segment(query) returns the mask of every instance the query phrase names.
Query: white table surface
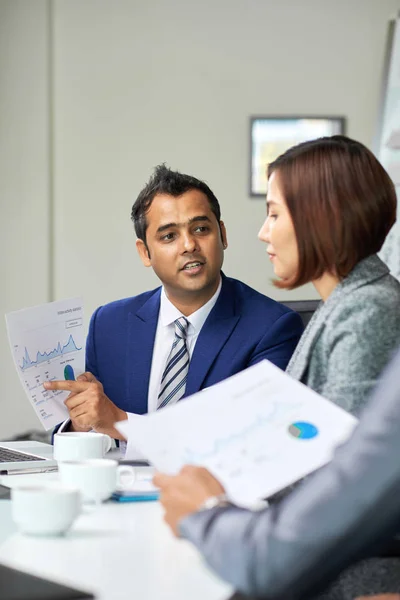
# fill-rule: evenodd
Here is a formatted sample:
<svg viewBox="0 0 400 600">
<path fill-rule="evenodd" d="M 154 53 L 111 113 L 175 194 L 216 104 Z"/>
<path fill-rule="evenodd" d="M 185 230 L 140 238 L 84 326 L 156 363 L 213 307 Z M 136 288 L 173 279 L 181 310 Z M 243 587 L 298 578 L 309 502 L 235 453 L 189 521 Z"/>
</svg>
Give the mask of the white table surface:
<svg viewBox="0 0 400 600">
<path fill-rule="evenodd" d="M 17 532 L 11 517 L 11 500 L 0 500 L 0 562 L 9 566 L 93 593 L 99 600 L 225 600 L 232 592 L 232 588 L 223 582 L 207 568 L 199 554 L 187 541 L 175 539 L 162 519 L 162 508 L 158 502 L 143 502 L 127 503 L 107 502 L 96 509 L 84 510 L 64 537 L 30 537 Z M 57 479 L 57 473 L 3 476 L 0 482 L 9 486 Z"/>
</svg>

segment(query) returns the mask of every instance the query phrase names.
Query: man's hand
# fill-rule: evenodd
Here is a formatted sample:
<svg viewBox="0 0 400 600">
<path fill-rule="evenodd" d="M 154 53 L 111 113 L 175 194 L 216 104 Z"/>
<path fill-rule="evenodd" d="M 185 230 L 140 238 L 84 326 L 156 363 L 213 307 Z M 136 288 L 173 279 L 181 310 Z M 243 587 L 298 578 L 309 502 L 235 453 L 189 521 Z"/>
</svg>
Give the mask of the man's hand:
<svg viewBox="0 0 400 600">
<path fill-rule="evenodd" d="M 165 510 L 164 519 L 171 528 L 175 535 L 179 536 L 178 529 L 178 524 L 181 519 L 198 510 L 207 498 L 219 495 L 224 493 L 224 489 L 217 479 L 214 478 L 206 468 L 187 465 L 183 467 L 178 475 L 174 476 L 170 476 L 156 472 L 152 482 L 161 490 L 160 500 Z"/>
<path fill-rule="evenodd" d="M 128 419 L 126 412 L 118 408 L 104 393 L 102 385 L 91 373 L 87 372 L 78 377 L 76 381 L 65 380 L 46 382 L 43 384 L 46 390 L 62 390 L 71 392 L 64 402 L 69 412 L 73 430 L 78 431 L 89 431 L 91 428 L 98 432 L 107 434 L 111 437 L 122 440 L 126 439 L 113 427 L 115 422 Z"/>
</svg>

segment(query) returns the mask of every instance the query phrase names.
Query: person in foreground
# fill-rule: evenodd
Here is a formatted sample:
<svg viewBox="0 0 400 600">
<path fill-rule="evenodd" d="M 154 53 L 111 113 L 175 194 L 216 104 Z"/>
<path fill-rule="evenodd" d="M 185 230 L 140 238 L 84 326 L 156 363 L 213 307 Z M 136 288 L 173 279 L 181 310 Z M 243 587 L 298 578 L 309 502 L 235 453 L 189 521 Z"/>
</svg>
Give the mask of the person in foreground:
<svg viewBox="0 0 400 600">
<path fill-rule="evenodd" d="M 307 327 L 286 370 L 293 377 L 353 414 L 359 415 L 393 351 L 400 343 L 400 285 L 377 255 L 395 219 L 396 201 L 394 186 L 386 172 L 370 151 L 360 143 L 343 136 L 335 136 L 304 143 L 290 149 L 268 166 L 267 218 L 258 236 L 265 244 L 277 278 L 276 286 L 283 288 L 293 288 L 311 281 L 321 297 L 322 302 Z M 400 561 L 396 558 L 376 558 L 365 568 L 363 563 L 335 582 L 325 597 L 331 600 L 354 597 L 369 590 L 369 581 L 373 577 L 377 591 L 391 591 L 400 581 Z M 288 491 L 284 491 L 270 499 L 270 504 L 279 501 Z M 170 497 L 173 497 L 174 480 L 169 480 Z M 215 489 L 223 492 L 221 484 L 214 480 Z"/>
<path fill-rule="evenodd" d="M 95 430 L 122 439 L 121 435 L 114 427 L 115 422 L 162 408 L 226 378 L 264 359 L 268 359 L 284 370 L 304 329 L 298 314 L 240 282 L 221 273 L 227 238 L 217 198 L 205 183 L 193 177 L 172 171 L 160 164 L 132 207 L 132 218 L 137 236 L 137 249 L 144 266 L 153 268 L 163 285 L 157 289 L 129 298 L 111 303 L 97 309 L 91 319 L 86 349 L 86 373 L 76 381 L 62 381 L 45 384 L 45 388 L 71 391 L 66 403 L 72 421 L 64 425 L 75 431 Z M 131 453 L 129 439 L 127 457 Z"/>
<path fill-rule="evenodd" d="M 347 566 L 363 558 L 385 552 L 385 543 L 399 529 L 400 523 L 400 385 L 400 350 L 383 376 L 350 439 L 337 450 L 332 461 L 306 480 L 282 501 L 260 511 L 248 510 L 233 506 L 223 506 L 220 500 L 223 489 L 207 471 L 199 467 L 185 467 L 178 476 L 156 475 L 153 482 L 161 488 L 161 501 L 165 509 L 165 519 L 175 533 L 191 541 L 201 552 L 209 564 L 221 577 L 246 594 L 269 599 L 311 599 Z M 382 581 L 377 580 L 373 571 L 368 575 L 369 560 L 364 560 L 366 575 L 364 594 L 370 595 L 382 593 Z M 397 562 L 397 579 L 391 574 L 391 592 L 400 592 L 400 568 Z M 360 591 L 349 588 L 349 594 L 335 597 L 355 599 Z"/>
</svg>

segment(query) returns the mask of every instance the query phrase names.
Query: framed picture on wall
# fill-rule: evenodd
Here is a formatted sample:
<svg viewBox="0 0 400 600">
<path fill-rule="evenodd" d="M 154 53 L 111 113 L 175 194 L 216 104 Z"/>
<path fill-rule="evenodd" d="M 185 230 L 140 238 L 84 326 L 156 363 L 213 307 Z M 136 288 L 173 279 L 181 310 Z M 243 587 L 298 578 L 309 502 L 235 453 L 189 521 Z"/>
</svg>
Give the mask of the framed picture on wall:
<svg viewBox="0 0 400 600">
<path fill-rule="evenodd" d="M 336 116 L 256 116 L 250 118 L 250 197 L 265 198 L 267 187 L 267 181 L 266 172 L 268 164 L 293 145 L 321 137 L 345 133 L 345 118 Z"/>
</svg>

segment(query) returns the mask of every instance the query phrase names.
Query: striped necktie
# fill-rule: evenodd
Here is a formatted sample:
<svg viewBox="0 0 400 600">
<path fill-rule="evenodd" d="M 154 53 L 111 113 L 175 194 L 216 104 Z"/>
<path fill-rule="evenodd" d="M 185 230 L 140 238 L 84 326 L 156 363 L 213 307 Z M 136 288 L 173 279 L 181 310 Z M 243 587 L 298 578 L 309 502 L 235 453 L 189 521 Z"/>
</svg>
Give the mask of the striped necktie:
<svg viewBox="0 0 400 600">
<path fill-rule="evenodd" d="M 185 317 L 180 317 L 174 321 L 175 329 L 175 337 L 172 346 L 161 381 L 160 390 L 158 397 L 157 409 L 165 407 L 166 405 L 175 403 L 184 395 L 185 391 L 188 370 L 189 368 L 189 355 L 186 343 L 187 331 L 189 323 Z"/>
</svg>

